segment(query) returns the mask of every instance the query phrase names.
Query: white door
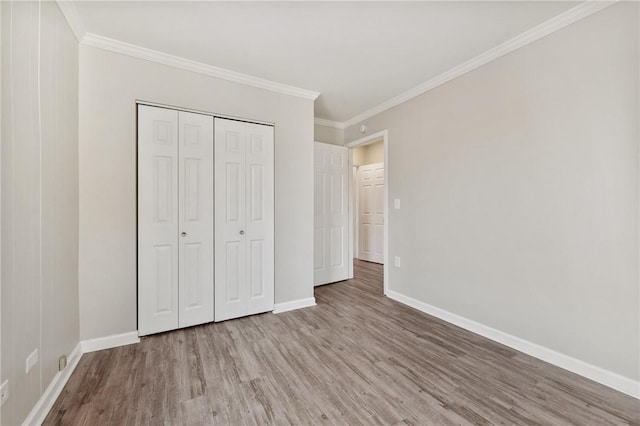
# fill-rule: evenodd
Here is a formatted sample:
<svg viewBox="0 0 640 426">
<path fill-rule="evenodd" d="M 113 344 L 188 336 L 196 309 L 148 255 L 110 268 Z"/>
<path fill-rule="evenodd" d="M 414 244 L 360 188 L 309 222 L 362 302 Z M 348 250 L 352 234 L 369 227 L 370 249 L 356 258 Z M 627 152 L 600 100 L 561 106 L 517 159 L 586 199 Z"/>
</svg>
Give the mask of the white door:
<svg viewBox="0 0 640 426">
<path fill-rule="evenodd" d="M 214 189 L 213 178 L 213 117 L 204 115 L 180 111 L 178 119 L 179 127 L 179 178 L 179 233 L 179 327 L 186 327 L 214 321 L 213 263 L 214 255 L 213 239 L 214 235 L 213 212 Z"/>
<path fill-rule="evenodd" d="M 345 280 L 349 278 L 349 243 L 348 180 L 349 176 L 348 157 L 348 149 L 344 147 L 316 142 L 314 150 L 315 175 L 314 182 L 314 286 Z"/>
<path fill-rule="evenodd" d="M 359 179 L 359 207 L 358 216 L 359 220 L 358 231 L 358 258 L 364 260 L 379 263 L 383 263 L 384 255 L 384 243 L 383 239 L 384 219 L 384 164 L 375 164 L 360 166 L 358 171 Z"/>
<path fill-rule="evenodd" d="M 178 286 L 178 111 L 144 106 L 138 106 L 138 326 L 140 336 L 178 328 L 179 323 Z"/>
<path fill-rule="evenodd" d="M 215 320 L 219 321 L 273 310 L 274 298 L 274 138 L 273 127 L 232 120 L 215 118 L 215 234 Z"/>
<path fill-rule="evenodd" d="M 213 117 L 163 108 L 139 105 L 138 110 L 138 326 L 140 336 L 213 321 Z"/>
</svg>

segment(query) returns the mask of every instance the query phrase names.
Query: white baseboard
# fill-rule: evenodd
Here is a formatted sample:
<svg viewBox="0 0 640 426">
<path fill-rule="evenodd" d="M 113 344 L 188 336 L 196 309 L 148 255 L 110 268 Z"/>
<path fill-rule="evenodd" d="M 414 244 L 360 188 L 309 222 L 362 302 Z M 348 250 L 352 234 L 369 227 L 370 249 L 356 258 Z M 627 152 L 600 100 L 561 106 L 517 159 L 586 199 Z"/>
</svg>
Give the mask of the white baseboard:
<svg viewBox="0 0 640 426">
<path fill-rule="evenodd" d="M 293 310 L 314 306 L 316 305 L 315 297 L 309 297 L 311 298 L 300 299 L 288 302 L 274 304 L 274 308 L 273 313 L 277 314 Z"/>
<path fill-rule="evenodd" d="M 140 339 L 137 331 L 133 331 L 125 333 L 113 335 L 87 340 L 81 341 L 82 352 L 87 353 L 122 346 L 132 344 L 139 343 Z"/>
<path fill-rule="evenodd" d="M 457 326 L 497 342 L 514 349 L 589 379 L 636 398 L 640 399 L 640 382 L 631 379 L 580 360 L 487 326 L 428 304 L 394 291 L 388 290 L 387 296 L 392 299 Z"/>
<path fill-rule="evenodd" d="M 45 419 L 76 367 L 82 355 L 81 343 L 78 343 L 69 356 L 66 368 L 56 374 L 25 420 L 22 426 L 28 426 L 41 425 Z"/>
</svg>

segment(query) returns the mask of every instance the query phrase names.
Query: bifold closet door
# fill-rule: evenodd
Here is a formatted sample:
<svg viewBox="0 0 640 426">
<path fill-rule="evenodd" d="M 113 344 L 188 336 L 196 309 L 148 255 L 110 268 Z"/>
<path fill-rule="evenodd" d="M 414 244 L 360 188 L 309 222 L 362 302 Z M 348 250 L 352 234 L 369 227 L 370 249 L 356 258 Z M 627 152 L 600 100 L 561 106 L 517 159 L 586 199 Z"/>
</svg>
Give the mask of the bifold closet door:
<svg viewBox="0 0 640 426">
<path fill-rule="evenodd" d="M 186 327 L 214 321 L 214 295 L 214 216 L 213 149 L 213 117 L 205 115 L 180 111 L 178 119 L 179 125 L 179 178 L 179 248 L 179 327 Z"/>
<path fill-rule="evenodd" d="M 178 150 L 178 111 L 144 106 L 138 106 L 138 324 L 139 334 L 144 335 L 178 328 Z"/>
<path fill-rule="evenodd" d="M 213 319 L 213 117 L 162 108 L 139 105 L 138 111 L 138 327 L 140 336 L 212 321 Z"/>
<path fill-rule="evenodd" d="M 273 310 L 274 294 L 274 135 L 272 126 L 215 118 L 215 234 L 215 320 L 219 321 Z"/>
</svg>

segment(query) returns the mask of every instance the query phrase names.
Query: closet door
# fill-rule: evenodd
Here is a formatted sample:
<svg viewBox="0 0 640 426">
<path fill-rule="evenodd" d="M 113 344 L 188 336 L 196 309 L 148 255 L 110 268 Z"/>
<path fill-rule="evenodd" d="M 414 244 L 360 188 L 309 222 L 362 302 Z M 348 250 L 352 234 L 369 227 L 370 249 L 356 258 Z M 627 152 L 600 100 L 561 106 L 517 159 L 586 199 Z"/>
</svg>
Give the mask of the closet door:
<svg viewBox="0 0 640 426">
<path fill-rule="evenodd" d="M 216 195 L 215 214 L 215 320 L 218 321 L 273 310 L 274 282 L 274 234 L 273 127 L 215 118 L 215 191 Z"/>
<path fill-rule="evenodd" d="M 247 315 L 273 310 L 274 300 L 274 130 L 272 126 L 244 123 L 246 131 L 246 210 L 245 242 L 247 252 L 246 265 L 249 294 Z"/>
<path fill-rule="evenodd" d="M 178 291 L 178 111 L 140 105 L 138 109 L 138 312 L 138 326 L 140 336 L 178 328 Z"/>
<path fill-rule="evenodd" d="M 213 240 L 214 236 L 213 211 L 214 190 L 213 185 L 213 117 L 209 116 L 181 111 L 178 118 L 179 126 L 179 231 L 179 327 L 186 327 L 214 321 L 213 310 L 213 262 L 214 256 Z"/>
</svg>

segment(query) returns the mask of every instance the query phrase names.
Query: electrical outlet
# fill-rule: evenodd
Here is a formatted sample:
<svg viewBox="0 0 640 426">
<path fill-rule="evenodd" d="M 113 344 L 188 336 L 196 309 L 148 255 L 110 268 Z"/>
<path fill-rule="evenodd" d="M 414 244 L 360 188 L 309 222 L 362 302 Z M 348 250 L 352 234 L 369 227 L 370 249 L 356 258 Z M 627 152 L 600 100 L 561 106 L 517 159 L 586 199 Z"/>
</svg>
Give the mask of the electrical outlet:
<svg viewBox="0 0 640 426">
<path fill-rule="evenodd" d="M 27 357 L 26 362 L 26 373 L 29 373 L 34 366 L 38 363 L 38 349 L 36 349 Z"/>
<path fill-rule="evenodd" d="M 398 268 L 400 268 L 401 264 L 401 260 L 399 256 L 395 256 L 394 261 L 394 266 Z"/>
<path fill-rule="evenodd" d="M 62 355 L 59 359 L 59 371 L 62 371 L 67 365 L 67 359 L 66 355 Z"/>
<path fill-rule="evenodd" d="M 8 400 L 9 396 L 9 382 L 10 381 L 6 380 L 5 381 L 0 387 L 0 406 L 1 406 Z"/>
</svg>

